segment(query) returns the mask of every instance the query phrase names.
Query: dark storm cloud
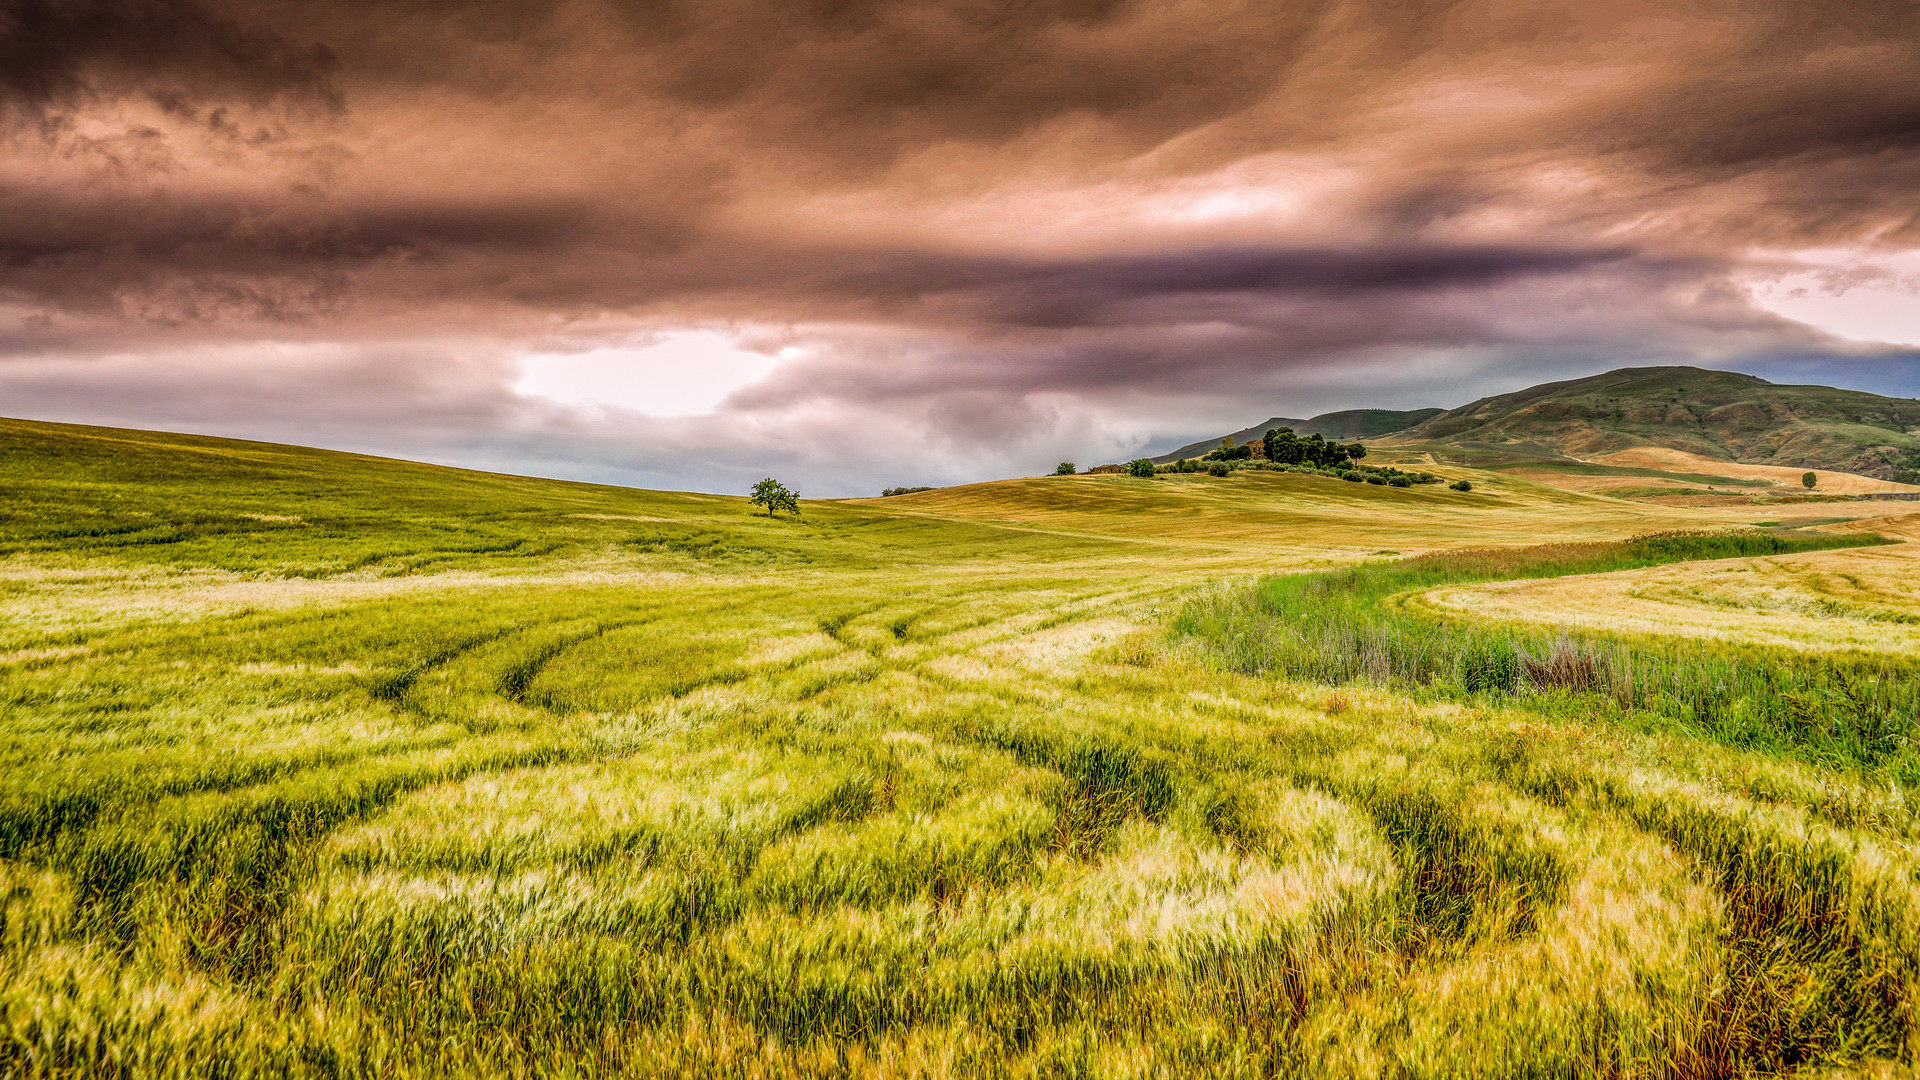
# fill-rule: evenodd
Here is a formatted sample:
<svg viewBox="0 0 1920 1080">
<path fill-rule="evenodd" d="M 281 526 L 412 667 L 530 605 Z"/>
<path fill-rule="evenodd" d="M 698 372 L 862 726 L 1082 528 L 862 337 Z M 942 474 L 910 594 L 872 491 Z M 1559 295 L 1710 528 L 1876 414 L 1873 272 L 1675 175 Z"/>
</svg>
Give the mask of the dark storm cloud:
<svg viewBox="0 0 1920 1080">
<path fill-rule="evenodd" d="M 928 3 L 909 0 L 649 0 L 601 5 L 556 1 L 485 4 L 399 3 L 361 11 L 349 4 L 283 3 L 262 8 L 305 33 L 334 42 L 366 86 L 376 88 L 453 85 L 485 98 L 540 96 L 660 101 L 698 116 L 725 115 L 729 127 L 760 142 L 796 144 L 820 153 L 886 157 L 905 145 L 954 136 L 997 141 L 1065 116 L 1124 118 L 1121 130 L 1132 140 L 1155 140 L 1245 107 L 1270 90 L 1335 5 L 1328 0 L 1285 5 L 1225 4 L 1189 9 L 1113 0 Z"/>
<path fill-rule="evenodd" d="M 284 96 L 304 98 L 337 110 L 341 99 L 331 79 L 338 64 L 325 44 L 300 44 L 268 29 L 214 14 L 191 0 L 7 0 L 0 4 L 0 100 L 34 119 L 108 95 L 135 93 L 149 95 L 166 108 L 190 112 L 206 100 L 233 96 L 256 102 Z"/>
<path fill-rule="evenodd" d="M 1059 329 L 1212 320 L 1257 321 L 1267 306 L 1282 299 L 1307 299 L 1326 304 L 1365 305 L 1370 298 L 1483 287 L 1523 278 L 1574 273 L 1629 259 L 1626 250 L 1575 251 L 1513 246 L 1440 246 L 1394 244 L 1355 248 L 1235 248 L 1081 260 L 911 259 L 826 277 L 829 287 L 844 294 L 928 303 L 957 299 L 973 322 Z"/>
</svg>

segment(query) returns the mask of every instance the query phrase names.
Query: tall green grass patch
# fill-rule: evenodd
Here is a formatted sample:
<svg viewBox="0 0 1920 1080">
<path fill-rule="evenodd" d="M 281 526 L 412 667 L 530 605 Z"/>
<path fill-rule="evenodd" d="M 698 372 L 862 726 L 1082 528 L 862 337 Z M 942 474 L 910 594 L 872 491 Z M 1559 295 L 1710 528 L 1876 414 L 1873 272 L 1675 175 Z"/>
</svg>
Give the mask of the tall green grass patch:
<svg viewBox="0 0 1920 1080">
<path fill-rule="evenodd" d="M 1689 733 L 1829 764 L 1880 767 L 1920 776 L 1920 760 L 1908 746 L 1915 718 L 1920 715 L 1920 666 L 1904 660 L 1839 655 L 1817 656 L 1722 643 L 1454 621 L 1406 610 L 1398 600 L 1429 588 L 1475 582 L 1611 572 L 1692 560 L 1764 556 L 1889 543 L 1884 537 L 1671 532 L 1622 541 L 1446 552 L 1409 559 L 1269 578 L 1248 586 L 1215 591 L 1187 602 L 1176 618 L 1176 631 L 1199 640 L 1229 669 L 1337 685 L 1357 681 L 1398 688 L 1421 687 L 1448 697 L 1506 696 L 1549 707 L 1571 699 L 1607 705 L 1625 716 L 1666 720 Z"/>
</svg>

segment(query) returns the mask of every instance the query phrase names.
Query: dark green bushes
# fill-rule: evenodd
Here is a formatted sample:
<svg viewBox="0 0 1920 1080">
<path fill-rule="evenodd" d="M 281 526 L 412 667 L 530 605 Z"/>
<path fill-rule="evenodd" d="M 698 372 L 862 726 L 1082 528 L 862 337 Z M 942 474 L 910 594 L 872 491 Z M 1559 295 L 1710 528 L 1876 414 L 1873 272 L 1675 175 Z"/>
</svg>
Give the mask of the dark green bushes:
<svg viewBox="0 0 1920 1080">
<path fill-rule="evenodd" d="M 1267 460 L 1279 464 L 1310 465 L 1322 468 L 1339 468 L 1349 461 L 1366 457 L 1366 449 L 1361 443 L 1343 444 L 1328 440 L 1318 433 L 1300 437 L 1290 427 L 1269 430 L 1263 437 L 1263 449 Z"/>
</svg>

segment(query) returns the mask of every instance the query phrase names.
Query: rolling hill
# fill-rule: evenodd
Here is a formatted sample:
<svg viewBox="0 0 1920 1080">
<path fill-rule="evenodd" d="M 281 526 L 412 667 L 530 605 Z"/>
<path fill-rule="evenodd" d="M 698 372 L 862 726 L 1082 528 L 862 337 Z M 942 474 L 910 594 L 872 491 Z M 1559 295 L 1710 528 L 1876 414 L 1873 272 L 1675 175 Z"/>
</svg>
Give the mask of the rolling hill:
<svg viewBox="0 0 1920 1080">
<path fill-rule="evenodd" d="M 1443 412 L 1384 440 L 1387 445 L 1433 450 L 1447 459 L 1485 461 L 1502 457 L 1593 458 L 1635 447 L 1657 446 L 1727 461 L 1799 468 L 1823 468 L 1889 479 L 1909 480 L 1907 456 L 1920 450 L 1920 401 L 1813 385 L 1778 385 L 1748 374 L 1675 366 L 1620 369 L 1591 377 L 1542 385 L 1480 400 Z"/>
<path fill-rule="evenodd" d="M 1319 434 L 1330 439 L 1351 441 L 1379 437 L 1403 430 L 1443 413 L 1439 408 L 1427 408 L 1418 410 L 1357 409 L 1326 413 L 1304 420 L 1274 417 L 1253 426 L 1229 434 L 1237 443 L 1260 438 L 1267 430 L 1289 426 L 1302 435 Z M 1169 453 L 1149 459 L 1161 463 L 1201 456 L 1217 447 L 1223 437 L 1213 437 L 1188 444 Z"/>
</svg>

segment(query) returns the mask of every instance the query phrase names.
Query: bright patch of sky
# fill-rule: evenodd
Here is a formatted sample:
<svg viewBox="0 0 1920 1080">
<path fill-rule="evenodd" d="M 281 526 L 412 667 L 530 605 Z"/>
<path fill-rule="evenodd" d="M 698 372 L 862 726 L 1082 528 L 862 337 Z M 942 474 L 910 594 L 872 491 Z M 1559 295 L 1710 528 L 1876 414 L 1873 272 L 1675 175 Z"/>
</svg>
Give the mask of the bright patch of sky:
<svg viewBox="0 0 1920 1080">
<path fill-rule="evenodd" d="M 778 365 L 778 357 L 740 349 L 729 338 L 709 330 L 673 334 L 656 344 L 639 348 L 609 348 L 571 354 L 535 354 L 524 359 L 524 373 L 513 389 L 520 394 L 578 407 L 615 408 L 662 418 L 711 414 L 731 392 L 762 379 Z"/>
<path fill-rule="evenodd" d="M 1920 346 L 1920 251 L 1868 255 L 1843 251 L 1800 252 L 1795 258 L 1806 267 L 1752 286 L 1753 301 L 1762 308 L 1848 339 L 1865 342 Z"/>
</svg>

